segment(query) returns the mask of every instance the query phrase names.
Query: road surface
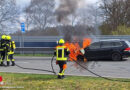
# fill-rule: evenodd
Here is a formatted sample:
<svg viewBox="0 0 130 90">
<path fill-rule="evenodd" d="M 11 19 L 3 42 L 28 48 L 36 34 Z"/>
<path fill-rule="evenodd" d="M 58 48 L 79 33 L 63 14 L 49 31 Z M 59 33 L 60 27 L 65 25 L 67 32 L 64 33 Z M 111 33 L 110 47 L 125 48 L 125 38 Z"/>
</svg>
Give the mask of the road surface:
<svg viewBox="0 0 130 90">
<path fill-rule="evenodd" d="M 106 60 L 98 61 L 93 61 L 88 64 L 88 69 L 89 69 L 94 72 L 100 75 L 105 77 L 122 78 L 130 78 L 130 59 L 126 59 L 128 60 L 120 61 L 107 61 L 109 60 L 105 61 Z M 51 58 L 49 57 L 15 57 L 16 61 L 17 64 L 23 67 L 28 68 L 34 68 L 39 69 L 52 70 L 51 67 Z M 66 75 L 85 76 L 96 76 L 78 66 L 73 62 L 69 62 L 67 63 L 68 67 L 67 70 L 65 72 Z M 53 74 L 53 73 L 41 71 L 32 70 L 28 70 L 22 69 L 16 66 L 2 67 L 0 65 L 0 72 L 7 72 L 22 73 L 26 73 L 43 74 Z M 59 69 L 58 65 L 55 64 L 55 60 L 53 63 L 54 69 L 58 74 Z M 87 66 L 86 64 L 85 66 Z"/>
</svg>

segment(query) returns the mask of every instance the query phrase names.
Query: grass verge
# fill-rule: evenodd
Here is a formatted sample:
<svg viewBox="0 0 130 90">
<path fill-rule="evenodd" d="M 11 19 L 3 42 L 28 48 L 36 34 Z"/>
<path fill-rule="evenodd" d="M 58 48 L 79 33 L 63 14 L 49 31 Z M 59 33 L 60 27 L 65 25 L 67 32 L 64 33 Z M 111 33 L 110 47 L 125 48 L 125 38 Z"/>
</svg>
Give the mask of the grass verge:
<svg viewBox="0 0 130 90">
<path fill-rule="evenodd" d="M 73 76 L 68 76 L 64 79 L 60 80 L 56 78 L 58 77 L 54 75 L 46 75 L 30 74 L 24 74 L 8 73 L 0 73 L 0 76 L 3 76 L 3 81 L 4 79 L 5 84 L 4 86 L 0 86 L 0 90 L 10 90 L 5 87 L 12 88 L 14 89 L 12 90 L 20 90 L 20 86 L 21 88 L 21 90 L 130 90 L 130 82 L 125 82 L 110 81 L 100 78 L 93 77 L 89 77 Z M 128 80 L 130 81 L 130 79 L 117 79 L 120 80 Z"/>
</svg>

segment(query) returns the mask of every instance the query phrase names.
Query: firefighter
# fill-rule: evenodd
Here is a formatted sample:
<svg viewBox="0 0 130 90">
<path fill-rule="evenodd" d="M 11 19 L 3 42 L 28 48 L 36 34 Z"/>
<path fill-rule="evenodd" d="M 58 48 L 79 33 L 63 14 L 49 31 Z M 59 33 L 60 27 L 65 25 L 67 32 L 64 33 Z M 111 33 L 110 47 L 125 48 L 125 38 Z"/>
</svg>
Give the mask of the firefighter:
<svg viewBox="0 0 130 90">
<path fill-rule="evenodd" d="M 67 57 L 69 54 L 70 53 L 68 48 L 65 46 L 64 45 L 65 42 L 64 39 L 60 39 L 58 43 L 58 46 L 56 46 L 56 50 L 55 50 L 54 54 L 56 57 L 56 64 L 58 64 L 60 68 L 60 70 L 58 74 L 58 79 L 63 79 L 64 78 L 64 74 L 65 70 L 67 67 L 66 63 L 67 61 Z"/>
<path fill-rule="evenodd" d="M 0 66 L 5 66 L 4 62 L 6 54 L 5 50 L 6 48 L 6 35 L 2 35 L 1 38 L 1 44 L 0 42 L 1 46 L 0 44 L 1 48 L 2 49 L 3 49 L 1 52 L 1 53 Z"/>
<path fill-rule="evenodd" d="M 15 48 L 16 50 L 15 42 L 13 41 L 11 41 L 11 36 L 8 35 L 6 38 L 7 42 L 8 42 L 7 45 L 9 46 L 9 50 L 7 54 L 7 66 L 11 65 L 10 64 L 10 59 L 12 63 L 12 66 L 16 65 L 15 64 L 15 59 L 13 58 L 14 52 Z"/>
</svg>

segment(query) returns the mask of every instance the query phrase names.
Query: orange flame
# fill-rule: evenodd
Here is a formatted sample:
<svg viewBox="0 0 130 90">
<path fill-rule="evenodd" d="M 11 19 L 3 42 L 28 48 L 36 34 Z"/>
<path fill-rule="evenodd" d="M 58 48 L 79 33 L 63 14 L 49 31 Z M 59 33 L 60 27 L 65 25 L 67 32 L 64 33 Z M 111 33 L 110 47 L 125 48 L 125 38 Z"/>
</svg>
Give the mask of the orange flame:
<svg viewBox="0 0 130 90">
<path fill-rule="evenodd" d="M 88 47 L 91 43 L 91 39 L 89 38 L 84 38 L 83 41 L 83 48 L 84 48 Z"/>
<path fill-rule="evenodd" d="M 69 59 L 70 61 L 77 60 L 78 60 L 77 57 L 78 55 L 82 55 L 84 58 L 84 56 L 80 51 L 80 50 L 86 48 L 84 47 L 88 47 L 91 43 L 91 39 L 89 38 L 84 38 L 83 41 L 83 46 L 81 48 L 78 42 L 74 42 L 72 43 L 66 42 L 65 45 L 68 49 L 69 47 L 70 52 L 69 56 L 70 58 Z M 87 59 L 84 59 L 84 61 L 87 61 Z"/>
</svg>

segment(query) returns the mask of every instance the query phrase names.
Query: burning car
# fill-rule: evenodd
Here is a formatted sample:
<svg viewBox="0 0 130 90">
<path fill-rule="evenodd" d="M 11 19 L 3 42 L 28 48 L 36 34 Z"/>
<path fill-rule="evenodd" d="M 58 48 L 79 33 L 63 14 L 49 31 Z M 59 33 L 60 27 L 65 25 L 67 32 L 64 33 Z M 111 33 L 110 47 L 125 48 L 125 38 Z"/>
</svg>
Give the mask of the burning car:
<svg viewBox="0 0 130 90">
<path fill-rule="evenodd" d="M 93 43 L 89 46 L 83 49 L 85 50 L 81 51 L 84 52 L 81 54 L 85 54 L 84 55 L 88 60 L 97 59 L 111 59 L 115 61 L 120 60 L 121 60 L 125 57 L 126 57 L 130 56 L 130 45 L 129 41 L 123 40 L 116 40 L 112 39 L 114 40 L 103 40 L 96 42 Z"/>
<path fill-rule="evenodd" d="M 84 49 L 90 45 L 91 43 L 91 39 L 89 38 L 84 38 L 82 42 L 76 41 L 70 42 L 66 42 L 65 45 L 66 46 L 68 47 L 70 51 L 69 58 L 70 61 L 74 61 L 73 60 L 81 62 L 79 61 L 83 62 L 81 61 L 86 62 L 87 62 L 87 58 L 85 56 L 84 58 L 85 51 L 84 53 Z M 82 45 L 79 44 L 82 43 Z"/>
</svg>

